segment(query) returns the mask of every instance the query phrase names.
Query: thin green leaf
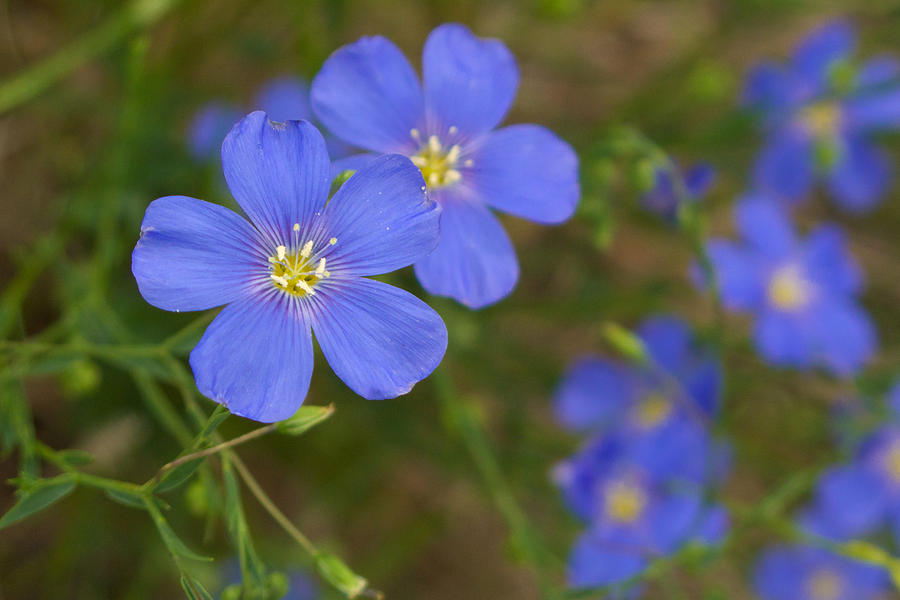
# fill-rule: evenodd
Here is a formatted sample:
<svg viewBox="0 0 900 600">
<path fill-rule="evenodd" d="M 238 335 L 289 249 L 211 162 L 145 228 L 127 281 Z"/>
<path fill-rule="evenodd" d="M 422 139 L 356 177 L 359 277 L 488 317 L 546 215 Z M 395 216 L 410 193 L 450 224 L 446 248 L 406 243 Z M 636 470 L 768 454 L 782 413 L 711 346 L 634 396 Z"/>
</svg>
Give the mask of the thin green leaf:
<svg viewBox="0 0 900 600">
<path fill-rule="evenodd" d="M 367 584 L 367 580 L 353 572 L 340 558 L 332 554 L 324 553 L 320 553 L 315 556 L 315 563 L 316 569 L 323 578 L 349 598 L 357 598 L 366 588 Z"/>
<path fill-rule="evenodd" d="M 302 434 L 311 428 L 326 420 L 333 414 L 334 410 L 333 404 L 326 406 L 301 406 L 299 410 L 291 417 L 283 421 L 277 423 L 276 430 L 281 433 L 296 436 Z"/>
<path fill-rule="evenodd" d="M 181 577 L 181 585 L 187 597 L 191 600 L 215 600 L 212 596 L 201 583 L 187 573 L 183 573 Z"/>
<path fill-rule="evenodd" d="M 76 485 L 73 477 L 69 474 L 64 474 L 55 478 L 40 481 L 23 493 L 17 502 L 0 520 L 0 530 L 25 518 L 55 503 L 73 491 Z"/>
<path fill-rule="evenodd" d="M 223 457 L 222 468 L 225 491 L 225 510 L 226 522 L 229 534 L 232 538 L 236 548 L 240 564 L 244 584 L 250 592 L 266 589 L 266 570 L 255 549 L 246 521 L 241 500 L 239 487 L 230 461 Z"/>
<path fill-rule="evenodd" d="M 134 494 L 118 490 L 108 489 L 104 491 L 108 497 L 112 500 L 123 505 L 143 510 L 146 510 L 146 507 L 144 497 L 138 494 Z"/>
<path fill-rule="evenodd" d="M 58 458 L 68 465 L 74 467 L 90 464 L 94 461 L 94 457 L 89 453 L 83 450 L 75 449 L 65 449 L 67 450 L 56 451 L 57 458 Z"/>
<path fill-rule="evenodd" d="M 154 492 L 159 493 L 165 492 L 176 488 L 188 480 L 204 461 L 206 457 L 193 460 L 182 464 L 166 472 L 154 488 Z"/>
<path fill-rule="evenodd" d="M 212 558 L 198 554 L 192 550 L 180 540 L 168 524 L 156 505 L 154 500 L 147 498 L 145 500 L 145 506 L 150 514 L 164 542 L 172 555 L 179 558 L 211 562 Z"/>
</svg>

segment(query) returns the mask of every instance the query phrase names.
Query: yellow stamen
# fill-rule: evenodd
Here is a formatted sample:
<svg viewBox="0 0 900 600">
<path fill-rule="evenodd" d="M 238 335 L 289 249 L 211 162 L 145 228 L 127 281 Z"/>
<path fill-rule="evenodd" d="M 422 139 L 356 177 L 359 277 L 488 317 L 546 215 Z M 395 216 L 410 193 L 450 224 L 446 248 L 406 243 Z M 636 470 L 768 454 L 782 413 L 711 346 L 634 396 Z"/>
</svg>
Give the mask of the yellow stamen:
<svg viewBox="0 0 900 600">
<path fill-rule="evenodd" d="M 672 412 L 672 403 L 663 395 L 654 393 L 649 395 L 639 402 L 634 411 L 635 418 L 639 425 L 645 428 L 652 428 L 658 425 L 666 419 Z"/>
<path fill-rule="evenodd" d="M 767 292 L 769 300 L 774 307 L 786 311 L 795 310 L 803 307 L 809 302 L 812 290 L 809 282 L 803 278 L 797 268 L 789 265 L 776 270 L 770 279 Z"/>
<path fill-rule="evenodd" d="M 613 520 L 623 523 L 632 523 L 640 517 L 646 507 L 647 498 L 644 492 L 638 486 L 621 481 L 613 484 L 606 490 L 604 510 L 607 516 Z"/>
<path fill-rule="evenodd" d="M 444 147 L 437 135 L 430 135 L 426 144 L 422 145 L 417 153 L 410 156 L 410 160 L 422 171 L 423 176 L 429 187 L 441 187 L 456 184 L 462 179 L 462 174 L 457 167 L 461 157 L 462 149 L 457 143 L 448 148 Z M 471 166 L 471 160 L 467 159 L 462 165 Z M 455 125 L 449 129 L 452 134 L 456 132 Z M 418 142 L 420 137 L 413 135 L 414 139 Z"/>
<path fill-rule="evenodd" d="M 327 259 L 324 257 L 314 258 L 314 240 L 308 240 L 302 247 L 300 251 L 293 250 L 289 253 L 286 246 L 276 246 L 274 255 L 268 258 L 271 270 L 269 276 L 275 286 L 285 292 L 295 296 L 315 295 L 315 286 L 320 280 L 330 277 L 330 273 L 326 268 Z M 328 244 L 333 245 L 337 242 L 337 238 L 331 238 Z"/>
<path fill-rule="evenodd" d="M 830 139 L 836 135 L 840 126 L 841 116 L 841 111 L 837 104 L 833 102 L 826 101 L 810 105 L 801 111 L 800 118 L 803 124 L 812 135 L 820 139 Z"/>
<path fill-rule="evenodd" d="M 807 588 L 813 600 L 837 600 L 842 597 L 844 585 L 842 578 L 837 574 L 830 570 L 826 569 L 821 569 L 813 573 L 807 581 Z"/>
<path fill-rule="evenodd" d="M 900 442 L 894 442 L 885 457 L 885 466 L 888 473 L 895 483 L 900 483 Z"/>
</svg>

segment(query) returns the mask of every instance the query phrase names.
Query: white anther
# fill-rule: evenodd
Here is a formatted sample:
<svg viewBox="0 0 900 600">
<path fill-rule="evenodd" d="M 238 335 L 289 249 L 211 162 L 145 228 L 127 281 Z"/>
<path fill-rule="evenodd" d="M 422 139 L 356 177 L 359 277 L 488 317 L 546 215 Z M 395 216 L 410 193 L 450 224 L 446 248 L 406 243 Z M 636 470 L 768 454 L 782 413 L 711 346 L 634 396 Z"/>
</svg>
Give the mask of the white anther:
<svg viewBox="0 0 900 600">
<path fill-rule="evenodd" d="M 415 155 L 410 157 L 411 162 L 418 167 L 421 168 L 425 167 L 427 164 L 427 159 L 419 155 Z"/>
<path fill-rule="evenodd" d="M 436 135 L 430 135 L 428 142 L 429 149 L 432 153 L 436 153 L 440 151 L 441 147 L 440 141 Z"/>
<path fill-rule="evenodd" d="M 278 261 L 275 257 L 271 256 L 269 256 L 268 259 L 269 263 L 274 264 L 278 263 Z"/>
<path fill-rule="evenodd" d="M 448 130 L 449 135 L 453 135 L 457 133 L 458 132 L 458 128 L 454 125 L 451 125 Z"/>
<path fill-rule="evenodd" d="M 445 185 L 453 184 L 457 182 L 461 179 L 461 175 L 459 171 L 455 169 L 450 169 L 445 172 L 444 177 L 444 181 Z"/>
<path fill-rule="evenodd" d="M 326 258 L 322 257 L 324 258 L 320 258 L 318 265 L 315 271 L 316 275 L 321 276 L 323 276 L 326 271 L 325 270 Z"/>
<path fill-rule="evenodd" d="M 428 181 L 429 185 L 436 186 L 439 182 L 439 176 L 437 172 L 432 171 L 429 175 Z"/>
<path fill-rule="evenodd" d="M 336 237 L 332 237 L 331 239 L 330 237 L 329 244 L 331 245 L 335 245 L 337 242 L 338 241 Z"/>
<path fill-rule="evenodd" d="M 301 279 L 296 283 L 296 287 L 300 288 L 308 294 L 311 295 L 315 295 L 315 291 L 305 281 Z"/>
<path fill-rule="evenodd" d="M 276 249 L 278 260 L 281 261 L 285 260 L 286 256 L 286 247 L 283 245 L 279 245 Z"/>
<path fill-rule="evenodd" d="M 470 167 L 473 165 L 473 161 L 472 159 L 468 159 L 464 161 L 463 165 L 466 167 Z"/>
<path fill-rule="evenodd" d="M 451 164 L 455 164 L 460 156 L 460 149 L 459 145 L 453 145 L 450 149 L 446 156 L 446 160 Z"/>
<path fill-rule="evenodd" d="M 293 226 L 293 230 L 294 232 L 298 232 L 300 231 L 300 227 L 299 223 L 295 223 Z"/>
<path fill-rule="evenodd" d="M 414 128 L 410 129 L 410 134 L 412 138 L 418 141 L 420 138 L 420 133 L 418 129 Z"/>
<path fill-rule="evenodd" d="M 288 281 L 285 277 L 272 274 L 270 276 L 272 280 L 284 287 L 288 287 Z"/>
<path fill-rule="evenodd" d="M 304 258 L 308 259 L 311 255 L 313 247 L 313 242 L 314 241 L 310 240 L 306 242 L 301 250 L 300 255 Z"/>
</svg>

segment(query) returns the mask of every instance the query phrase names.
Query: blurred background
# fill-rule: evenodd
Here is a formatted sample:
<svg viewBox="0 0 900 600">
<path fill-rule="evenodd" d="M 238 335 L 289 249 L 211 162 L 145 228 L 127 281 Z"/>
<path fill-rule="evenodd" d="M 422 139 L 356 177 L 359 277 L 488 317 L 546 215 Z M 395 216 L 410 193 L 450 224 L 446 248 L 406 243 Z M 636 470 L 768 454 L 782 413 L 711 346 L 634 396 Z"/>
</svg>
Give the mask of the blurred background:
<svg viewBox="0 0 900 600">
<path fill-rule="evenodd" d="M 515 293 L 496 305 L 474 313 L 445 299 L 433 301 L 452 335 L 445 365 L 458 394 L 472 402 L 514 496 L 558 562 L 544 565 L 549 578 L 562 587 L 567 551 L 581 526 L 567 513 L 549 476 L 553 466 L 581 444 L 553 421 L 550 398 L 567 363 L 584 353 L 614 354 L 602 335 L 608 321 L 631 327 L 650 313 L 675 312 L 705 334 L 713 322 L 712 306 L 687 279 L 692 249 L 681 234 L 640 207 L 640 167 L 613 147 L 623 131 L 638 130 L 681 163 L 707 159 L 719 173 L 703 208 L 711 233 L 727 234 L 733 200 L 743 191 L 759 138 L 752 120 L 736 103 L 747 67 L 762 58 L 782 58 L 806 31 L 833 16 L 848 16 L 859 26 L 862 52 L 900 51 L 900 1 L 800 0 L 535 0 L 484 2 L 469 0 L 200 1 L 6 0 L 0 2 L 0 79 L 10 78 L 74 42 L 58 81 L 42 91 L 40 72 L 0 118 L 0 275 L 3 336 L 12 339 L 43 335 L 90 344 L 159 342 L 197 318 L 150 308 L 139 295 L 128 262 L 145 208 L 157 196 L 181 194 L 229 204 L 217 162 L 194 157 L 187 141 L 192 117 L 212 100 L 250 110 L 263 83 L 286 74 L 311 79 L 330 52 L 362 35 L 381 34 L 396 42 L 418 69 L 422 43 L 435 25 L 454 20 L 508 44 L 520 63 L 522 85 L 507 121 L 545 124 L 574 145 L 582 160 L 583 199 L 578 216 L 563 226 L 547 227 L 503 217 L 518 251 L 522 274 Z M 525 565 L 474 464 L 440 404 L 434 380 L 424 380 L 408 395 L 388 402 L 368 402 L 350 393 L 319 357 L 307 403 L 336 405 L 335 416 L 302 437 L 269 436 L 242 447 L 241 456 L 279 506 L 309 538 L 341 556 L 389 598 L 460 599 L 539 598 L 536 575 Z M 723 496 L 751 506 L 792 474 L 836 457 L 829 416 L 834 405 L 865 390 L 882 391 L 895 374 L 900 354 L 900 277 L 900 194 L 896 185 L 880 208 L 867 217 L 846 217 L 822 202 L 809 203 L 798 215 L 801 225 L 832 218 L 847 225 L 852 251 L 868 275 L 864 302 L 879 326 L 881 350 L 857 389 L 817 374 L 766 368 L 748 345 L 746 320 L 730 317 L 721 345 L 727 380 L 720 430 L 734 443 L 734 467 Z M 109 501 L 95 490 L 81 489 L 35 517 L 0 532 L 0 599 L 181 598 L 177 572 L 147 514 Z M 82 448 L 97 457 L 87 471 L 128 481 L 143 482 L 182 448 L 150 414 L 149 393 L 183 413 L 179 389 L 158 366 L 84 352 L 41 356 L 22 377 L 4 354 L 1 395 L 28 398 L 37 438 L 53 448 Z M 710 564 L 674 568 L 650 583 L 648 598 L 667 598 L 676 581 L 685 598 L 752 599 L 747 577 L 758 551 L 774 537 L 762 528 Z M 170 524 L 191 547 L 217 560 L 191 568 L 215 594 L 234 579 L 226 564 L 234 557 L 220 521 L 204 532 L 208 507 L 195 486 L 187 485 L 168 494 Z M 263 562 L 293 574 L 307 570 L 309 559 L 245 492 L 246 515 Z M 20 464 L 14 452 L 0 459 L 0 481 L 15 477 Z M 254 424 L 232 417 L 221 428 L 225 438 L 242 434 Z M 424 297 L 409 268 L 390 280 Z M 14 503 L 12 486 L 0 485 L 0 512 Z M 885 147 L 900 157 L 900 139 L 886 139 Z M 321 582 L 316 597 L 340 597 Z"/>
</svg>

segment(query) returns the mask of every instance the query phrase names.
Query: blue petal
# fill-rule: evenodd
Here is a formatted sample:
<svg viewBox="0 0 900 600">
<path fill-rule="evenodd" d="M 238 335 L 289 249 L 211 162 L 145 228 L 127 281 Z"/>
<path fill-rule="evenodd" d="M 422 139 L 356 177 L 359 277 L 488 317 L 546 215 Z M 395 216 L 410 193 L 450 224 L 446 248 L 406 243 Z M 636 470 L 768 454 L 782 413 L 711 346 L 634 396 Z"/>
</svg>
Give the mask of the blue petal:
<svg viewBox="0 0 900 600">
<path fill-rule="evenodd" d="M 797 242 L 793 226 L 782 208 L 773 202 L 767 201 L 761 197 L 751 196 L 739 203 L 735 209 L 735 220 L 742 237 L 752 246 L 755 251 L 765 256 L 776 258 L 781 258 L 787 256 L 795 249 Z"/>
<path fill-rule="evenodd" d="M 497 39 L 478 39 L 467 27 L 457 24 L 444 24 L 434 29 L 429 35 L 423 51 L 423 76 L 426 100 L 433 131 L 441 131 L 455 125 L 463 135 L 475 135 L 490 131 L 502 120 L 514 100 L 519 80 L 518 70 L 514 57 L 506 46 Z"/>
<path fill-rule="evenodd" d="M 611 425 L 621 418 L 634 399 L 636 388 L 634 377 L 630 370 L 614 362 L 597 358 L 585 358 L 574 364 L 566 374 L 555 395 L 555 413 L 559 421 L 569 428 L 580 431 L 594 429 Z"/>
<path fill-rule="evenodd" d="M 761 190 L 787 200 L 794 201 L 803 200 L 810 192 L 814 181 L 813 147 L 812 139 L 803 133 L 791 128 L 776 133 L 764 146 L 754 166 L 753 176 L 756 186 Z"/>
<path fill-rule="evenodd" d="M 473 167 L 464 170 L 463 177 L 466 184 L 473 188 L 482 200 L 494 208 L 523 218 L 542 223 L 558 223 L 566 220 L 573 214 L 580 196 L 577 156 L 568 144 L 544 127 L 526 124 L 506 127 L 488 135 L 483 144 L 472 155 Z"/>
<path fill-rule="evenodd" d="M 227 137 L 222 148 L 222 159 L 224 174 L 232 195 L 251 220 L 266 236 L 273 247 L 287 243 L 292 237 L 292 228 L 295 223 L 307 228 L 316 213 L 322 209 L 330 192 L 329 162 L 324 140 L 316 128 L 307 121 L 271 122 L 265 113 L 257 111 L 250 114 L 234 127 Z"/>
<path fill-rule="evenodd" d="M 693 198 L 698 199 L 706 195 L 714 183 L 716 176 L 716 172 L 713 166 L 706 162 L 701 162 L 690 166 L 684 173 L 684 182 L 687 190 Z"/>
<path fill-rule="evenodd" d="M 801 368 L 807 367 L 813 362 L 815 351 L 814 341 L 808 327 L 807 321 L 798 315 L 776 311 L 766 311 L 757 320 L 754 327 L 754 340 L 760 354 L 769 362 L 774 365 Z"/>
<path fill-rule="evenodd" d="M 889 391 L 887 397 L 888 406 L 892 413 L 893 418 L 896 419 L 900 418 L 900 380 L 896 380 Z"/>
<path fill-rule="evenodd" d="M 858 88 L 864 90 L 867 88 L 880 86 L 891 82 L 897 79 L 898 73 L 900 73 L 900 62 L 894 55 L 879 55 L 866 60 L 861 66 L 857 75 L 857 84 Z"/>
<path fill-rule="evenodd" d="M 313 351 L 309 326 L 297 302 L 277 290 L 267 294 L 241 299 L 226 306 L 214 320 L 190 355 L 190 362 L 199 392 L 215 401 L 225 404 L 232 413 L 262 422 L 280 421 L 293 415 L 306 398 L 313 368 Z"/>
<path fill-rule="evenodd" d="M 647 523 L 654 547 L 657 552 L 667 554 L 674 551 L 681 545 L 686 542 L 700 520 L 702 506 L 699 495 L 692 493 L 676 493 L 669 496 L 664 497 L 650 507 L 647 517 Z"/>
<path fill-rule="evenodd" d="M 422 175 L 409 159 L 400 155 L 383 155 L 350 177 L 329 201 L 317 226 L 323 233 L 322 238 L 336 238 L 336 242 L 327 254 L 327 265 L 332 275 L 372 275 L 386 273 L 408 265 L 427 255 L 438 245 L 439 233 L 440 206 L 427 196 Z"/>
<path fill-rule="evenodd" d="M 725 307 L 731 310 L 751 310 L 762 305 L 765 297 L 762 275 L 757 259 L 747 249 L 728 241 L 716 239 L 708 240 L 706 250 L 715 271 L 720 296 Z"/>
<path fill-rule="evenodd" d="M 838 204 L 848 211 L 859 213 L 870 211 L 884 197 L 891 178 L 891 166 L 887 156 L 864 141 L 855 139 L 847 139 L 842 146 L 839 160 L 828 176 L 828 187 Z"/>
<path fill-rule="evenodd" d="M 846 128 L 851 131 L 874 131 L 900 128 L 900 87 L 894 87 L 889 89 L 858 95 L 845 102 L 843 114 Z"/>
<path fill-rule="evenodd" d="M 380 282 L 366 279 L 357 279 L 346 281 L 329 280 L 317 287 L 320 292 L 313 296 L 313 329 L 325 357 L 337 376 L 357 394 L 371 400 L 392 398 L 408 393 L 416 383 L 429 375 L 439 365 L 447 346 L 447 330 L 440 316 L 423 302 L 408 292 Z"/>
<path fill-rule="evenodd" d="M 132 254 L 132 270 L 142 295 L 150 304 L 166 310 L 179 311 L 201 310 L 225 304 L 248 294 L 250 288 L 268 275 L 267 255 L 259 249 L 259 234 L 246 220 L 227 208 L 185 196 L 171 196 L 158 199 L 150 204 L 141 225 L 141 236 Z"/>
<path fill-rule="evenodd" d="M 859 372 L 872 357 L 876 351 L 877 339 L 875 328 L 869 316 L 855 303 L 835 300 L 820 305 L 810 317 L 811 322 L 809 327 L 815 334 L 818 354 L 823 365 L 836 374 L 843 376 L 852 376 Z"/>
<path fill-rule="evenodd" d="M 665 370 L 674 373 L 680 371 L 686 364 L 692 344 L 692 334 L 686 323 L 678 318 L 666 315 L 659 315 L 645 319 L 637 329 L 637 333 L 643 342 L 647 351 L 654 362 Z"/>
<path fill-rule="evenodd" d="M 718 545 L 723 541 L 730 528 L 730 517 L 726 508 L 721 505 L 716 505 L 708 509 L 702 520 L 696 535 L 697 539 L 703 543 L 709 545 Z"/>
<path fill-rule="evenodd" d="M 718 412 L 721 400 L 722 386 L 722 366 L 716 357 L 709 356 L 698 361 L 689 371 L 682 373 L 681 378 L 688 393 L 707 416 L 713 416 Z"/>
<path fill-rule="evenodd" d="M 510 240 L 498 219 L 482 203 L 445 191 L 439 191 L 432 194 L 442 206 L 441 227 L 441 240 L 437 248 L 429 255 L 415 264 L 415 273 L 423 286 L 430 294 L 450 296 L 470 308 L 477 309 L 496 302 L 507 296 L 514 288 L 520 272 L 514 249 Z"/>
<path fill-rule="evenodd" d="M 877 477 L 863 468 L 848 465 L 831 469 L 822 476 L 818 484 L 816 494 L 816 505 L 819 517 L 830 525 L 830 529 L 841 541 L 866 535 L 882 525 L 886 516 L 887 500 L 884 487 Z"/>
<path fill-rule="evenodd" d="M 378 158 L 379 154 L 369 153 L 364 153 L 360 154 L 354 154 L 332 161 L 331 166 L 331 178 L 332 180 L 343 172 L 348 170 L 357 171 L 369 165 L 374 159 Z"/>
<path fill-rule="evenodd" d="M 270 81 L 259 91 L 254 108 L 264 111 L 273 121 L 281 121 L 309 119 L 312 115 L 309 103 L 309 89 L 306 81 L 301 78 L 288 76 L 274 79 Z"/>
<path fill-rule="evenodd" d="M 792 600 L 805 599 L 807 596 L 805 588 L 807 574 L 806 569 L 808 561 L 794 548 L 785 548 L 779 547 L 766 552 L 758 562 L 754 571 L 753 581 L 755 590 L 761 600 Z"/>
<path fill-rule="evenodd" d="M 570 585 L 574 587 L 589 587 L 605 585 L 623 581 L 632 577 L 642 571 L 647 566 L 647 560 L 638 553 L 617 550 L 614 545 L 607 544 L 597 539 L 589 532 L 581 536 L 576 543 L 569 557 L 568 578 Z"/>
<path fill-rule="evenodd" d="M 765 62 L 754 66 L 749 73 L 742 92 L 742 103 L 753 108 L 768 112 L 783 109 L 794 102 L 796 89 L 788 73 L 782 65 L 770 62 Z"/>
<path fill-rule="evenodd" d="M 213 160 L 218 158 L 222 143 L 229 131 L 241 118 L 241 112 L 234 106 L 215 102 L 206 105 L 194 115 L 188 127 L 188 146 L 191 153 L 197 160 Z"/>
<path fill-rule="evenodd" d="M 401 51 L 391 41 L 379 36 L 363 38 L 334 52 L 325 62 L 313 81 L 311 92 L 312 107 L 319 120 L 335 135 L 356 146 L 378 152 L 399 152 L 411 150 L 412 140 L 410 130 L 424 127 L 424 104 L 422 90 L 416 73 Z"/>
<path fill-rule="evenodd" d="M 833 225 L 819 225 L 808 236 L 803 250 L 804 256 L 804 269 L 812 281 L 832 294 L 851 296 L 856 294 L 862 289 L 863 277 L 862 272 L 847 250 L 844 232 L 841 228 Z"/>
<path fill-rule="evenodd" d="M 792 60 L 793 66 L 799 75 L 812 85 L 824 86 L 828 83 L 831 68 L 837 61 L 850 57 L 856 45 L 856 35 L 854 29 L 850 23 L 842 20 L 836 20 L 827 23 L 813 31 L 798 45 L 793 54 Z"/>
</svg>

